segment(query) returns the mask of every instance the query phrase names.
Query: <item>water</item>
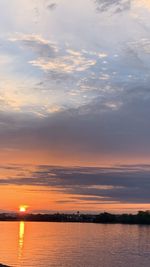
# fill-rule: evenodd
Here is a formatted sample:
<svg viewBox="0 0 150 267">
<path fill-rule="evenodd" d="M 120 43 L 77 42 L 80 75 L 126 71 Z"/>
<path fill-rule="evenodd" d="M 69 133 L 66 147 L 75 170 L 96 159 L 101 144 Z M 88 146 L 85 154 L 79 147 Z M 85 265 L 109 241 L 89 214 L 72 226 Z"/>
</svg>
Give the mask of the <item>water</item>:
<svg viewBox="0 0 150 267">
<path fill-rule="evenodd" d="M 150 226 L 111 225 L 68 223 L 54 223 L 14 222 L 0 222 L 0 262 L 12 266 L 41 267 L 39 266 L 50 267 L 127 267 L 150 267 Z"/>
</svg>

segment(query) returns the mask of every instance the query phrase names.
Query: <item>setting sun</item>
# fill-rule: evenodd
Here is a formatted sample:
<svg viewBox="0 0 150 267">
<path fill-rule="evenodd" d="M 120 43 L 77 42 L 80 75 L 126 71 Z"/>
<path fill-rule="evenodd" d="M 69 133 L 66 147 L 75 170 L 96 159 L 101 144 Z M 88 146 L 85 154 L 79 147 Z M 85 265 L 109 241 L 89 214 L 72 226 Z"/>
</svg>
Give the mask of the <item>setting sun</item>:
<svg viewBox="0 0 150 267">
<path fill-rule="evenodd" d="M 25 213 L 27 209 L 27 206 L 23 205 L 22 204 L 19 208 L 19 212 L 21 213 Z"/>
</svg>

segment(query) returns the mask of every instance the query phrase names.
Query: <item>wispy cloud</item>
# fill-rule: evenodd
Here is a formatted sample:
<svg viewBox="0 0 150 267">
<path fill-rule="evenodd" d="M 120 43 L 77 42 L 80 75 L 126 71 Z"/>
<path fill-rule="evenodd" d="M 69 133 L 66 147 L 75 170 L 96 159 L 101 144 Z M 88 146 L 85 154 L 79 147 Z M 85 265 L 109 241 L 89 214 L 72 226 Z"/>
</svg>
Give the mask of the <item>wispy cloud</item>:
<svg viewBox="0 0 150 267">
<path fill-rule="evenodd" d="M 46 61 L 42 59 L 35 60 L 29 62 L 34 66 L 36 66 L 40 68 L 45 71 L 54 71 L 60 73 L 62 72 L 67 73 L 81 72 L 86 70 L 87 69 L 91 66 L 95 65 L 96 62 L 93 60 L 88 60 L 86 59 L 82 56 L 72 56 L 69 55 L 61 57 L 61 58 L 48 61 Z"/>
<path fill-rule="evenodd" d="M 12 42 L 19 42 L 22 47 L 24 47 L 23 46 L 37 54 L 39 57 L 43 57 L 45 58 L 50 57 L 55 57 L 58 51 L 58 46 L 54 43 L 47 40 L 43 38 L 39 35 L 35 35 L 15 34 L 15 36 L 14 37 L 10 37 L 9 40 Z"/>
</svg>

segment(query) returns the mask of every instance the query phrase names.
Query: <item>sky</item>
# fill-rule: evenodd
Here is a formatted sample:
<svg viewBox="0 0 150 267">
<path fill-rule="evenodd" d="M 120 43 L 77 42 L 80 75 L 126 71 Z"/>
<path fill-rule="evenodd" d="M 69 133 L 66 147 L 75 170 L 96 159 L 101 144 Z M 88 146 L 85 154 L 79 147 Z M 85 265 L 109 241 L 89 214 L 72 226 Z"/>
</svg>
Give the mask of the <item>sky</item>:
<svg viewBox="0 0 150 267">
<path fill-rule="evenodd" d="M 144 0 L 4 0 L 0 0 L 0 165 L 0 211 L 16 211 L 21 204 L 27 205 L 30 212 L 53 212 L 58 211 L 75 212 L 79 210 L 85 212 L 99 212 L 103 211 L 120 212 L 134 212 L 141 209 L 150 209 L 150 124 L 149 120 L 150 106 L 150 0 Z"/>
</svg>

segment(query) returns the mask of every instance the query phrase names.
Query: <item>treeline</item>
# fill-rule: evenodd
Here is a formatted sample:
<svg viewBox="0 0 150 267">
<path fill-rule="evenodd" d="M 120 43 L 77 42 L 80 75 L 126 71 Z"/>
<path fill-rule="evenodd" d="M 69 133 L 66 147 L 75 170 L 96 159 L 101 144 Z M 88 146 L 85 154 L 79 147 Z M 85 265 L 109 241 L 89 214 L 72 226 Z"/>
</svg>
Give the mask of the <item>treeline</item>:
<svg viewBox="0 0 150 267">
<path fill-rule="evenodd" d="M 64 214 L 60 213 L 52 214 L 13 214 L 4 213 L 0 214 L 0 221 L 24 221 L 43 222 L 94 222 L 94 221 L 96 217 L 95 215 L 82 214 L 78 213 L 74 214 Z"/>
<path fill-rule="evenodd" d="M 150 211 L 140 211 L 136 214 L 112 214 L 105 212 L 97 215 L 87 214 L 81 214 L 78 212 L 75 214 L 62 214 L 58 213 L 54 214 L 8 214 L 6 213 L 0 214 L 0 221 L 24 221 L 45 222 L 71 222 L 92 223 L 109 223 L 114 224 L 118 223 L 125 224 L 143 224 L 150 225 Z"/>
<path fill-rule="evenodd" d="M 74 214 L 67 214 L 57 213 L 55 214 L 29 214 L 22 216 L 22 215 L 18 217 L 24 218 L 24 220 L 28 221 L 51 222 L 88 222 L 86 223 L 94 222 L 95 218 L 96 219 L 95 215 L 82 214 L 78 213 Z"/>
<path fill-rule="evenodd" d="M 140 211 L 136 214 L 126 214 L 116 215 L 108 213 L 102 213 L 96 216 L 95 221 L 97 223 L 114 223 L 131 224 L 145 224 L 150 225 L 150 211 Z"/>
</svg>

